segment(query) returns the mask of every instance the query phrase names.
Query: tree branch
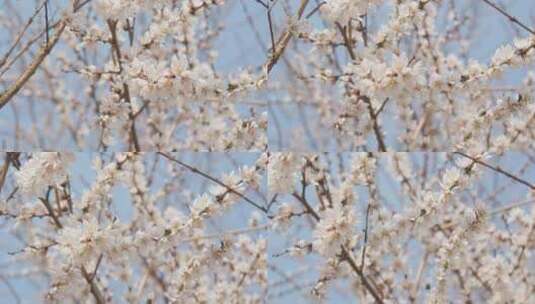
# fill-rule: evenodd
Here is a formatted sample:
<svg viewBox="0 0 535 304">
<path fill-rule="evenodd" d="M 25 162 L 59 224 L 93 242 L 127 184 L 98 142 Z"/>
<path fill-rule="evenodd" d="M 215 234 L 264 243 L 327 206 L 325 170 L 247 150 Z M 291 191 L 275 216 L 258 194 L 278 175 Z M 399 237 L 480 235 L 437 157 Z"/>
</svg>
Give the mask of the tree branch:
<svg viewBox="0 0 535 304">
<path fill-rule="evenodd" d="M 156 152 L 171 161 L 176 163 L 192 172 L 205 178 L 223 187 L 229 191 L 237 195 L 246 201 L 253 206 L 265 213 L 267 212 L 267 209 L 259 204 L 254 202 L 243 194 L 229 186 L 225 184 L 219 180 L 203 172 L 198 169 L 183 162 L 163 152 Z"/>
<path fill-rule="evenodd" d="M 0 172 L 0 194 L 1 192 L 1 191 L 5 182 L 5 180 L 9 167 L 10 162 L 10 158 L 8 154 L 6 152 L 6 154 L 2 168 Z"/>
<path fill-rule="evenodd" d="M 45 0 L 35 11 L 31 17 L 28 20 L 21 31 L 19 33 L 15 39 L 15 40 L 9 49 L 4 56 L 0 60 L 0 68 L 4 65 L 8 58 L 15 49 L 31 24 L 32 24 L 35 17 L 41 10 L 48 0 Z M 48 39 L 47 42 L 48 44 Z"/>
<path fill-rule="evenodd" d="M 292 35 L 292 30 L 290 25 L 278 41 L 276 45 L 272 55 L 265 64 L 266 68 L 268 75 L 272 69 L 279 59 L 287 46 Z M 301 0 L 301 1 L 296 17 L 299 20 L 302 16 L 307 5 L 310 0 Z"/>
<path fill-rule="evenodd" d="M 102 258 L 102 254 L 98 260 L 95 269 L 95 273 L 91 274 L 87 271 L 84 265 L 81 265 L 81 272 L 83 276 L 86 281 L 90 286 L 90 290 L 94 297 L 97 304 L 104 304 L 105 302 L 104 298 L 99 288 L 96 284 L 94 280 L 96 276 L 96 270 L 97 270 Z M 55 224 L 58 229 L 62 229 L 63 227 L 61 223 L 53 211 L 51 206 L 48 201 L 48 194 L 46 198 L 39 198 L 42 203 L 44 204 L 50 215 L 53 219 Z"/>
<path fill-rule="evenodd" d="M 129 113 L 130 127 L 129 137 L 130 136 L 129 144 L 132 144 L 135 152 L 140 152 L 140 147 L 136 129 L 135 124 L 135 120 L 136 116 L 134 115 L 131 100 L 128 84 L 123 82 L 123 96 L 130 109 Z M 111 33 L 111 38 L 110 43 L 115 54 L 120 73 L 122 73 L 123 69 L 121 59 L 122 57 L 118 39 L 117 36 L 117 20 L 108 20 L 107 23 Z"/>
<path fill-rule="evenodd" d="M 361 268 L 357 264 L 353 257 L 350 255 L 350 251 L 348 250 L 342 244 L 341 248 L 342 250 L 343 260 L 347 261 L 350 266 L 355 272 L 358 276 L 364 285 L 367 290 L 371 293 L 377 303 L 384 304 L 382 298 L 372 285 L 369 280 L 364 274 Z M 293 193 L 293 195 L 297 200 L 301 202 L 309 214 L 311 214 L 314 219 L 319 222 L 321 219 L 319 215 L 310 205 L 310 204 L 296 193 Z"/>
<path fill-rule="evenodd" d="M 457 154 L 469 159 L 478 164 L 479 164 L 496 172 L 506 176 L 511 179 L 524 185 L 525 185 L 533 190 L 535 190 L 535 185 L 532 184 L 504 170 L 497 166 L 493 166 L 473 157 L 466 154 L 462 152 L 457 151 L 452 153 Z"/>
<path fill-rule="evenodd" d="M 59 22 L 59 28 L 51 39 L 49 43 L 42 47 L 33 61 L 17 80 L 6 90 L 0 94 L 0 110 L 10 101 L 12 97 L 16 95 L 18 92 L 33 75 L 37 69 L 58 41 L 66 26 L 66 21 Z"/>
<path fill-rule="evenodd" d="M 384 304 L 384 302 L 381 297 L 372 285 L 364 274 L 361 268 L 360 269 L 351 255 L 349 250 L 342 246 L 342 253 L 344 258 L 359 277 L 366 288 L 372 295 L 376 302 L 377 303 Z"/>
<path fill-rule="evenodd" d="M 495 4 L 488 0 L 481 0 L 485 3 L 507 18 L 507 19 L 516 24 L 533 35 L 535 35 L 535 31 L 523 23 L 513 16 L 508 13 L 504 10 L 499 7 Z"/>
<path fill-rule="evenodd" d="M 94 276 L 87 272 L 86 268 L 83 266 L 81 266 L 81 271 L 83 276 L 86 281 L 90 286 L 91 293 L 92 293 L 94 297 L 97 304 L 104 304 L 105 302 L 104 298 L 100 290 L 94 281 Z"/>
<path fill-rule="evenodd" d="M 372 125 L 378 146 L 380 152 L 385 152 L 387 151 L 382 132 L 380 126 L 378 122 L 378 118 L 377 116 L 380 111 L 382 108 L 377 111 L 374 110 L 370 100 L 369 97 L 365 96 L 361 96 L 361 98 L 367 105 L 370 117 L 372 121 Z M 385 103 L 387 102 L 383 102 L 383 106 Z"/>
</svg>

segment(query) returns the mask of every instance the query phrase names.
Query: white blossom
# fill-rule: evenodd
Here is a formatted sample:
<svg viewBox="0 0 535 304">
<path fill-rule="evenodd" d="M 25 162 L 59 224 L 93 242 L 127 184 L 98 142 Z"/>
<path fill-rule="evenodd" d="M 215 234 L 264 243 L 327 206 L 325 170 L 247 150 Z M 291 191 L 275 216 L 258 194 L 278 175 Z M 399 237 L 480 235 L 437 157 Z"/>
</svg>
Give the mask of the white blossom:
<svg viewBox="0 0 535 304">
<path fill-rule="evenodd" d="M 314 240 L 313 245 L 315 250 L 322 255 L 327 256 L 332 256 L 340 251 L 342 246 L 352 241 L 356 233 L 356 216 L 353 210 L 336 204 L 333 208 L 327 208 L 323 213 L 321 219 L 314 231 Z"/>
<path fill-rule="evenodd" d="M 452 188 L 458 185 L 459 181 L 461 178 L 461 173 L 459 169 L 455 168 L 448 168 L 442 177 L 441 185 L 444 190 L 448 191 L 452 190 Z"/>
<path fill-rule="evenodd" d="M 291 153 L 274 153 L 269 157 L 268 168 L 268 184 L 269 192 L 274 194 L 277 193 L 286 193 L 290 192 L 294 185 L 297 174 L 297 170 L 299 165 L 296 154 Z"/>
<path fill-rule="evenodd" d="M 345 25 L 352 18 L 356 19 L 365 14 L 368 8 L 372 5 L 381 2 L 376 0 L 327 0 L 321 9 L 324 13 L 329 21 L 334 22 L 338 22 Z"/>
<path fill-rule="evenodd" d="M 74 157 L 68 153 L 48 152 L 40 152 L 32 154 L 32 158 L 22 166 L 20 171 L 16 173 L 17 184 L 18 184 L 22 192 L 31 195 L 40 195 L 44 196 L 47 186 L 55 186 L 64 181 L 67 176 L 67 170 Z"/>
</svg>

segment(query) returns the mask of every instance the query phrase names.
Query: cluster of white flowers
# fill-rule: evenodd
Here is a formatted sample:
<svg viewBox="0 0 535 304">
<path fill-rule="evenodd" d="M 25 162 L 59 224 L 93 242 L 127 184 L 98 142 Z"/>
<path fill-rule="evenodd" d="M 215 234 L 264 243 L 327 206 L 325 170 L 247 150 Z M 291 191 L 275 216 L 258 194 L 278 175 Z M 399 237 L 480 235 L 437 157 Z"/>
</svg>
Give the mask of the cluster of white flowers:
<svg viewBox="0 0 535 304">
<path fill-rule="evenodd" d="M 337 22 L 343 25 L 345 25 L 352 19 L 358 20 L 362 15 L 366 14 L 368 10 L 375 5 L 379 4 L 382 0 L 327 0 L 320 8 L 326 19 L 332 22 Z"/>
<path fill-rule="evenodd" d="M 275 152 L 270 155 L 268 163 L 268 188 L 270 194 L 283 193 L 291 193 L 292 190 L 296 182 L 297 174 L 297 169 L 299 166 L 300 162 L 296 154 L 292 153 L 281 153 Z"/>
<path fill-rule="evenodd" d="M 67 170 L 73 159 L 73 155 L 69 153 L 49 152 L 40 153 L 34 154 L 31 159 L 22 166 L 19 172 L 16 173 L 16 179 L 21 192 L 30 195 L 44 196 L 48 186 L 55 186 L 65 181 L 67 176 Z"/>
<path fill-rule="evenodd" d="M 460 170 L 454 167 L 447 169 L 445 173 L 443 174 L 441 184 L 442 188 L 446 191 L 450 191 L 456 186 L 459 184 L 461 178 L 462 178 Z"/>
<path fill-rule="evenodd" d="M 327 257 L 331 257 L 341 252 L 341 246 L 352 245 L 356 239 L 356 230 L 357 220 L 356 215 L 352 207 L 346 207 L 337 204 L 331 208 L 325 209 L 321 214 L 321 218 L 314 231 L 314 235 L 313 248 L 319 253 Z"/>
<path fill-rule="evenodd" d="M 367 154 L 363 153 L 358 153 L 353 156 L 351 165 L 352 181 L 357 184 L 366 185 L 369 181 L 373 180 L 373 176 L 376 170 L 376 158 L 372 155 Z"/>
<path fill-rule="evenodd" d="M 414 62 L 410 63 L 406 55 L 401 55 L 392 55 L 391 63 L 387 63 L 376 57 L 365 57 L 358 62 L 351 63 L 347 66 L 342 80 L 348 83 L 348 87 L 370 98 L 383 100 L 388 97 L 391 98 L 403 98 L 408 95 L 413 96 L 417 95 L 421 88 L 427 84 L 421 62 Z"/>
<path fill-rule="evenodd" d="M 124 19 L 135 16 L 139 8 L 140 10 L 139 3 L 140 1 L 126 1 L 116 0 L 118 1 L 110 0 L 96 0 L 93 4 L 95 10 L 104 20 L 113 19 Z"/>
<path fill-rule="evenodd" d="M 121 229 L 118 224 L 113 224 L 103 227 L 99 224 L 96 218 L 90 218 L 81 222 L 75 221 L 64 226 L 58 234 L 55 241 L 58 246 L 57 250 L 61 256 L 60 259 L 70 267 L 77 267 L 88 264 L 101 254 L 106 252 L 110 257 L 110 253 L 115 250 L 118 255 L 127 255 L 127 253 L 121 245 L 122 241 L 121 234 Z"/>
<path fill-rule="evenodd" d="M 214 213 L 217 209 L 217 205 L 213 202 L 212 198 L 205 194 L 197 198 L 193 203 L 192 208 L 191 206 L 191 211 L 194 216 L 202 216 L 205 214 L 210 214 Z"/>
</svg>

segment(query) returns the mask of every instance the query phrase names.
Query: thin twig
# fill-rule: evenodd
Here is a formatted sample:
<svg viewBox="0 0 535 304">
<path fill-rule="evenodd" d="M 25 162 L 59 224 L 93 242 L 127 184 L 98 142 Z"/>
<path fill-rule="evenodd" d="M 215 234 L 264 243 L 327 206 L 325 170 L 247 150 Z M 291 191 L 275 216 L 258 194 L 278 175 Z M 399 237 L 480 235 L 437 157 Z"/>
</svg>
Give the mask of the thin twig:
<svg viewBox="0 0 535 304">
<path fill-rule="evenodd" d="M 275 194 L 274 195 L 268 204 L 266 208 L 267 212 L 269 212 L 269 209 L 270 211 L 272 205 L 276 202 L 278 194 L 277 193 Z"/>
<path fill-rule="evenodd" d="M 488 0 L 481 0 L 485 3 L 496 10 L 497 11 L 504 16 L 510 21 L 516 24 L 533 35 L 535 35 L 535 31 L 523 23 L 513 16 L 508 13 L 504 10 L 495 4 Z"/>
<path fill-rule="evenodd" d="M 347 28 L 346 26 L 342 26 L 340 23 L 336 22 L 336 24 L 341 33 L 342 36 L 344 41 L 344 44 L 346 48 L 351 59 L 351 60 L 355 60 L 356 58 L 356 56 L 353 49 L 353 44 L 348 34 L 347 33 Z"/>
<path fill-rule="evenodd" d="M 275 50 L 275 42 L 273 26 L 271 15 L 272 6 L 267 8 L 268 26 L 269 24 L 270 37 L 272 46 L 271 51 L 274 52 Z"/>
<path fill-rule="evenodd" d="M 90 286 L 91 293 L 92 293 L 94 297 L 97 304 L 104 304 L 105 302 L 104 298 L 100 290 L 94 281 L 94 277 L 93 277 L 89 274 L 84 266 L 81 266 L 81 271 L 83 276 L 86 281 Z"/>
<path fill-rule="evenodd" d="M 384 101 L 380 108 L 376 111 L 374 110 L 369 97 L 365 96 L 360 96 L 360 99 L 364 101 L 367 105 L 368 110 L 372 123 L 373 130 L 378 144 L 378 149 L 382 152 L 386 152 L 386 146 L 383 137 L 382 133 L 381 128 L 378 122 L 378 116 L 381 111 L 388 100 L 388 98 Z M 347 50 L 351 60 L 356 60 L 356 55 L 353 49 L 353 42 L 347 30 L 346 26 L 343 27 L 338 21 L 336 24 L 341 33 L 344 41 L 344 45 Z"/>
<path fill-rule="evenodd" d="M 489 211 L 488 215 L 491 216 L 492 216 L 506 212 L 511 210 L 517 208 L 530 204 L 535 202 L 535 199 L 529 199 L 519 202 L 513 203 L 509 205 L 497 208 L 490 211 Z"/>
<path fill-rule="evenodd" d="M 66 26 L 66 22 L 62 21 L 64 22 L 60 22 L 59 28 L 51 39 L 50 43 L 47 44 L 40 49 L 37 55 L 33 61 L 17 80 L 10 87 L 0 94 L 0 110 L 10 101 L 13 96 L 15 96 L 36 71 L 45 58 L 56 44 L 58 41 Z"/>
<path fill-rule="evenodd" d="M 90 0 L 86 0 L 81 3 L 78 2 L 80 1 L 75 1 L 73 5 L 73 10 L 75 13 L 79 10 L 84 6 L 90 2 L 92 1 Z"/>
<path fill-rule="evenodd" d="M 49 43 L 49 25 L 48 8 L 48 0 L 45 0 L 44 4 L 45 10 L 45 26 L 46 30 L 45 34 L 46 40 L 45 39 L 47 46 Z"/>
<path fill-rule="evenodd" d="M 93 280 L 96 276 L 97 272 L 103 258 L 103 254 L 100 254 L 100 255 L 95 266 L 93 273 L 91 275 L 91 280 Z"/>
<path fill-rule="evenodd" d="M 10 160 L 9 156 L 10 155 L 6 154 L 2 168 L 0 174 L 0 194 L 5 182 L 5 179 L 9 168 Z"/>
<path fill-rule="evenodd" d="M 466 154 L 462 152 L 457 151 L 452 153 L 457 154 L 469 159 L 476 163 L 477 163 L 496 172 L 506 176 L 511 179 L 524 185 L 525 185 L 533 190 L 535 190 L 535 185 L 532 184 L 504 170 L 497 166 L 494 166 L 475 158 Z"/>
<path fill-rule="evenodd" d="M 383 152 L 387 151 L 380 126 L 378 122 L 378 120 L 377 113 L 381 111 L 375 111 L 372 106 L 371 101 L 367 96 L 361 96 L 361 98 L 367 105 L 369 114 L 372 121 L 372 126 L 378 145 L 379 151 Z"/>
<path fill-rule="evenodd" d="M 157 270 L 150 263 L 147 259 L 140 254 L 141 259 L 148 272 L 148 275 L 153 278 L 162 290 L 164 293 L 164 298 L 165 304 L 169 302 L 167 295 L 166 297 L 167 291 L 167 287 L 166 283 L 164 279 L 158 275 Z"/>
<path fill-rule="evenodd" d="M 410 291 L 409 300 L 410 298 L 412 304 L 416 299 L 416 295 L 417 296 L 421 280 L 422 279 L 425 267 L 427 264 L 428 257 L 430 253 L 426 250 L 424 254 L 422 259 L 420 261 L 417 272 L 415 282 L 412 289 Z"/>
<path fill-rule="evenodd" d="M 380 107 L 375 113 L 376 118 L 381 112 L 382 112 L 385 107 L 385 106 L 389 100 L 389 97 L 387 97 L 383 102 Z"/>
<path fill-rule="evenodd" d="M 50 216 L 53 220 L 58 229 L 62 229 L 63 227 L 61 223 L 58 218 L 54 212 L 52 207 L 49 202 L 48 198 L 43 198 L 39 197 L 39 199 L 43 204 L 46 208 Z"/>
<path fill-rule="evenodd" d="M 376 302 L 380 304 L 384 304 L 384 302 L 381 297 L 366 277 L 363 272 L 362 269 L 360 269 L 351 255 L 349 250 L 342 246 L 342 253 L 344 257 L 344 258 L 348 263 L 350 266 L 360 278 L 362 282 L 365 286 L 367 290 L 371 293 Z"/>
<path fill-rule="evenodd" d="M 253 0 L 256 2 L 263 6 L 263 7 L 267 9 L 270 8 L 267 6 L 269 5 L 260 0 Z"/>
<path fill-rule="evenodd" d="M 354 259 L 351 255 L 349 250 L 342 245 L 341 248 L 342 250 L 343 260 L 347 261 L 350 266 L 355 272 L 359 277 L 366 288 L 372 295 L 377 303 L 384 304 L 384 302 L 381 297 L 372 285 L 369 280 L 364 274 L 361 268 L 357 264 Z M 320 218 L 319 214 L 310 206 L 310 204 L 296 193 L 294 191 L 293 196 L 301 202 L 309 214 L 311 214 L 314 219 L 319 222 Z"/>
<path fill-rule="evenodd" d="M 292 35 L 292 26 L 290 25 L 278 41 L 272 54 L 265 64 L 268 75 L 272 69 L 279 59 L 283 53 L 286 47 L 287 46 Z M 309 1 L 310 0 L 301 0 L 300 6 L 296 15 L 296 20 L 300 20 Z"/>
<path fill-rule="evenodd" d="M 364 241 L 361 259 L 361 264 L 360 268 L 364 271 L 365 259 L 366 252 L 368 239 L 369 217 L 371 208 L 371 204 L 369 203 L 368 203 L 365 220 L 364 237 Z"/>
<path fill-rule="evenodd" d="M 32 24 L 34 19 L 36 15 L 40 12 L 47 0 L 41 4 L 35 11 L 31 17 L 28 20 L 21 31 L 19 33 L 15 39 L 15 40 L 9 49 L 0 61 L 0 67 L 2 67 L 7 60 L 8 58 L 19 43 L 29 26 Z"/>
<path fill-rule="evenodd" d="M 135 117 L 133 111 L 130 93 L 128 84 L 123 83 L 123 97 L 128 105 L 130 109 L 129 114 L 130 126 L 130 130 L 129 134 L 130 136 L 129 144 L 132 144 L 135 152 L 140 152 L 140 147 L 136 129 L 135 124 Z M 111 33 L 111 38 L 110 43 L 115 54 L 116 60 L 119 68 L 120 74 L 123 70 L 122 63 L 122 57 L 118 38 L 117 37 L 117 25 L 118 21 L 114 20 L 108 20 L 107 22 L 109 29 Z"/>
<path fill-rule="evenodd" d="M 4 276 L 2 275 L 0 275 L 0 280 L 2 280 L 6 285 L 8 289 L 15 299 L 15 300 L 17 304 L 22 303 L 21 299 L 16 290 L 13 286 L 9 281 L 8 279 L 4 278 Z"/>
<path fill-rule="evenodd" d="M 237 195 L 253 206 L 265 213 L 267 212 L 266 208 L 261 206 L 260 204 L 256 203 L 247 197 L 243 194 L 229 186 L 225 184 L 219 180 L 203 172 L 198 169 L 183 162 L 163 152 L 156 152 L 171 161 L 176 163 L 192 172 L 201 176 L 223 187 L 229 191 Z"/>
<path fill-rule="evenodd" d="M 296 193 L 291 194 L 298 200 L 302 203 L 308 213 L 312 215 L 316 221 L 320 221 L 320 218 L 318 214 L 310 205 L 310 204 L 298 194 Z"/>
<path fill-rule="evenodd" d="M 320 2 L 314 9 L 313 9 L 304 17 L 307 19 L 308 19 L 318 11 L 322 7 L 320 6 L 324 5 L 328 3 L 325 1 Z"/>
<path fill-rule="evenodd" d="M 531 237 L 535 230 L 535 225 L 533 224 L 532 224 L 529 231 L 526 239 L 526 243 L 524 243 L 521 247 L 520 253 L 518 255 L 515 265 L 509 274 L 510 277 L 516 270 L 520 268 L 523 256 L 524 256 L 525 251 L 528 244 L 527 244 L 531 238 Z"/>
<path fill-rule="evenodd" d="M 13 57 L 9 62 L 5 62 L 1 64 L 3 68 L 0 72 L 0 78 L 6 73 L 8 72 L 15 62 L 16 62 L 29 50 L 32 45 L 42 37 L 45 33 L 46 29 L 43 29 L 37 34 L 30 38 L 29 39 L 25 44 L 25 45 L 20 47 L 20 49 Z M 55 28 L 59 25 L 60 25 L 62 21 L 58 21 L 56 22 L 49 27 L 51 28 Z"/>
<path fill-rule="evenodd" d="M 368 45 L 368 16 L 367 12 L 364 16 L 364 23 L 363 36 L 364 46 L 367 47 Z"/>
</svg>

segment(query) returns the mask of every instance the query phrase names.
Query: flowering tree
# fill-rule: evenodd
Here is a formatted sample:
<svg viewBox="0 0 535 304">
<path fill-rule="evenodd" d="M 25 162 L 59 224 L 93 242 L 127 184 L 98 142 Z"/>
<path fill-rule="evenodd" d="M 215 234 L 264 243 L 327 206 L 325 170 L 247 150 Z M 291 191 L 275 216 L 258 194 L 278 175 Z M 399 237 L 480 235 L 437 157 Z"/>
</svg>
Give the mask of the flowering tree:
<svg viewBox="0 0 535 304">
<path fill-rule="evenodd" d="M 533 153 L 535 110 L 533 95 L 535 76 L 530 70 L 535 59 L 535 34 L 528 15 L 535 4 L 506 5 L 490 0 L 233 0 L 72 0 L 3 1 L 0 10 L 0 133 L 3 152 L 0 159 L 0 296 L 12 302 L 167 303 L 252 303 L 301 301 L 379 303 L 535 303 L 534 263 L 535 233 L 535 160 Z"/>
</svg>

